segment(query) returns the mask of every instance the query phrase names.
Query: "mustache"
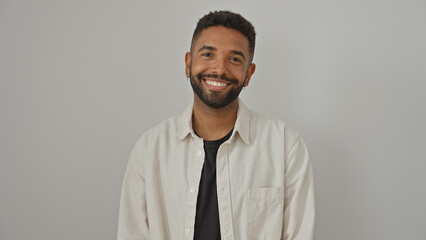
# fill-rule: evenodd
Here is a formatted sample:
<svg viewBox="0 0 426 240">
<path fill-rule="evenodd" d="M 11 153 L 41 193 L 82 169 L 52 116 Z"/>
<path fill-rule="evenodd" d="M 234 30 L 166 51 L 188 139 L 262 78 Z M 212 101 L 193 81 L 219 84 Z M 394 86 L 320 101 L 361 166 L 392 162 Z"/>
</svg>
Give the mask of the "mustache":
<svg viewBox="0 0 426 240">
<path fill-rule="evenodd" d="M 200 81 L 203 78 L 214 78 L 223 80 L 233 84 L 238 84 L 238 80 L 234 78 L 228 78 L 225 73 L 224 73 L 219 76 L 218 74 L 214 73 L 210 74 L 204 73 L 199 73 L 197 76 L 197 77 Z"/>
</svg>

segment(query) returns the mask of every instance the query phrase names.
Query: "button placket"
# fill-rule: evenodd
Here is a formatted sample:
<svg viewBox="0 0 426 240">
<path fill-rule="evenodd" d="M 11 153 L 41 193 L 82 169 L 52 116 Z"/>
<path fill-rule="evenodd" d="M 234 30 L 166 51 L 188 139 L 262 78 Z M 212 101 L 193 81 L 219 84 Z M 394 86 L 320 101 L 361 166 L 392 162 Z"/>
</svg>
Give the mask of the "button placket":
<svg viewBox="0 0 426 240">
<path fill-rule="evenodd" d="M 219 147 L 217 158 L 217 173 L 218 193 L 219 217 L 222 234 L 222 239 L 234 239 L 233 229 L 231 205 L 231 201 L 229 191 L 229 176 L 228 174 L 229 168 L 227 152 L 228 148 L 228 144 L 225 143 Z"/>
<path fill-rule="evenodd" d="M 189 174 L 188 181 L 187 200 L 187 204 L 185 216 L 185 226 L 184 231 L 186 240 L 192 240 L 193 236 L 193 229 L 195 222 L 196 206 L 197 198 L 198 186 L 201 176 L 201 172 L 204 161 L 203 159 L 204 155 L 202 139 L 194 139 L 191 151 L 193 153 L 190 155 L 191 159 L 191 168 Z"/>
</svg>

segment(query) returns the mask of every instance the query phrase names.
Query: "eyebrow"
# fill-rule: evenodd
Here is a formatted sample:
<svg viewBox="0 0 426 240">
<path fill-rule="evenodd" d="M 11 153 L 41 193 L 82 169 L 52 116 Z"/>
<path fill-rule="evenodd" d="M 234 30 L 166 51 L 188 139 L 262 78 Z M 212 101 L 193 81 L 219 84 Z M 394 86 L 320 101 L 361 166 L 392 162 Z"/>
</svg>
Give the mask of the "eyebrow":
<svg viewBox="0 0 426 240">
<path fill-rule="evenodd" d="M 201 47 L 201 48 L 197 51 L 200 52 L 204 50 L 210 50 L 214 51 L 218 50 L 214 47 L 205 45 Z"/>
<path fill-rule="evenodd" d="M 205 45 L 201 47 L 198 51 L 199 52 L 203 51 L 204 50 L 208 50 L 215 51 L 218 49 L 212 46 Z M 229 51 L 233 54 L 241 56 L 245 61 L 246 58 L 242 51 L 233 50 Z"/>
</svg>

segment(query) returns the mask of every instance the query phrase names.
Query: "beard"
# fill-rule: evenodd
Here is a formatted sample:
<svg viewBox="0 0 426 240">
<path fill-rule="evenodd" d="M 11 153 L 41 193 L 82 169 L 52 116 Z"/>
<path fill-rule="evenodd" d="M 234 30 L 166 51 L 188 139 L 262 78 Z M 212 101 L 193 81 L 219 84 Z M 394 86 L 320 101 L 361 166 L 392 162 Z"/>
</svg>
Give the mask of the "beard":
<svg viewBox="0 0 426 240">
<path fill-rule="evenodd" d="M 195 78 L 192 74 L 192 67 L 190 67 L 189 76 L 190 74 L 190 81 L 192 88 L 194 92 L 203 103 L 212 108 L 222 108 L 226 106 L 235 100 L 239 95 L 244 86 L 247 77 L 244 77 L 244 81 L 238 86 L 238 80 L 235 78 L 229 78 L 224 74 L 220 75 L 216 74 L 209 74 L 199 73 Z M 203 86 L 202 82 L 204 77 L 220 79 L 229 83 L 230 83 L 231 87 L 227 92 L 216 91 L 212 90 L 206 90 Z"/>
</svg>

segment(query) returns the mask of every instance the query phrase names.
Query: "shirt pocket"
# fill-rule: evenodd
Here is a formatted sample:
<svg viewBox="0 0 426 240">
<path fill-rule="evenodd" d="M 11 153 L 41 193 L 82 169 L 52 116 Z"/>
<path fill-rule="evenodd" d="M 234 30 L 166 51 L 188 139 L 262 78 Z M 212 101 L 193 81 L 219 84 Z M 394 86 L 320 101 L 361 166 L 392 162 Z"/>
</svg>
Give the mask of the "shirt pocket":
<svg viewBox="0 0 426 240">
<path fill-rule="evenodd" d="M 247 238 L 255 240 L 278 240 L 281 238 L 283 217 L 284 199 L 284 187 L 270 187 L 266 188 L 258 188 L 248 189 L 246 194 L 247 206 Z"/>
</svg>

